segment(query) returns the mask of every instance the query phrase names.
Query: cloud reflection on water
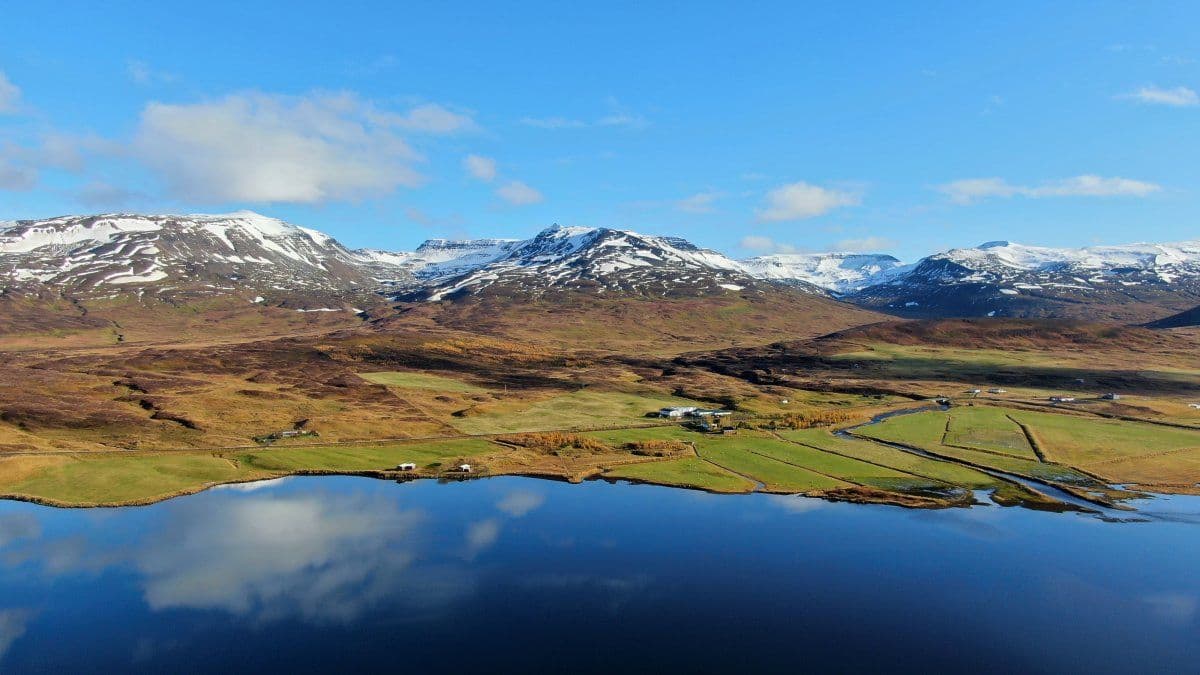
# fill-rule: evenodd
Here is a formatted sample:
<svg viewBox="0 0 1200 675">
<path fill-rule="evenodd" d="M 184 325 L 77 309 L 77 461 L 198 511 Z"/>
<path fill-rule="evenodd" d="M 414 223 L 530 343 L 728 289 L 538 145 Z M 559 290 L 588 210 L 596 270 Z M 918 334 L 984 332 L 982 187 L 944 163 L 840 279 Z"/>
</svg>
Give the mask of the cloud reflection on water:
<svg viewBox="0 0 1200 675">
<path fill-rule="evenodd" d="M 475 591 L 475 574 L 460 560 L 445 559 L 430 542 L 431 520 L 419 509 L 403 509 L 394 494 L 326 492 L 284 493 L 273 489 L 284 483 L 272 483 L 251 491 L 232 490 L 164 503 L 133 537 L 100 536 L 96 530 L 58 532 L 48 537 L 33 511 L 0 516 L 0 551 L 7 566 L 33 565 L 33 571 L 46 578 L 113 571 L 132 572 L 150 610 L 218 610 L 256 622 L 296 619 L 312 623 L 351 623 L 376 606 L 408 607 L 414 616 L 443 608 Z M 8 630 L 15 640 L 16 615 L 0 616 L 0 631 Z"/>
</svg>

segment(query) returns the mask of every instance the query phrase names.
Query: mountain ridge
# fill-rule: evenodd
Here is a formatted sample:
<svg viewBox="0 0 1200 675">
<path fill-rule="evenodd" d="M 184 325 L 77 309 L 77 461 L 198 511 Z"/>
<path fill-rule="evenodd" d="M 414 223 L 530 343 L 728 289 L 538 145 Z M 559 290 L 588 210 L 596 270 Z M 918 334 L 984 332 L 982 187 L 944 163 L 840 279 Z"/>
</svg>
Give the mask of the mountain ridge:
<svg viewBox="0 0 1200 675">
<path fill-rule="evenodd" d="M 5 293 L 58 291 L 99 298 L 124 293 L 211 294 L 243 292 L 253 298 L 310 297 L 318 304 L 322 298 L 376 295 L 412 301 L 445 301 L 476 293 L 542 293 L 564 291 L 662 296 L 757 292 L 785 286 L 805 293 L 828 295 L 872 309 L 915 318 L 942 316 L 1074 316 L 1096 312 L 1105 319 L 1151 322 L 1200 304 L 1200 241 L 1057 248 L 1024 245 L 1002 240 L 935 253 L 908 264 L 886 254 L 836 252 L 775 254 L 738 260 L 678 237 L 647 235 L 623 229 L 554 225 L 527 239 L 429 239 L 411 252 L 349 248 L 323 232 L 247 211 L 224 214 L 161 215 L 105 214 L 0 222 L 0 282 Z"/>
</svg>

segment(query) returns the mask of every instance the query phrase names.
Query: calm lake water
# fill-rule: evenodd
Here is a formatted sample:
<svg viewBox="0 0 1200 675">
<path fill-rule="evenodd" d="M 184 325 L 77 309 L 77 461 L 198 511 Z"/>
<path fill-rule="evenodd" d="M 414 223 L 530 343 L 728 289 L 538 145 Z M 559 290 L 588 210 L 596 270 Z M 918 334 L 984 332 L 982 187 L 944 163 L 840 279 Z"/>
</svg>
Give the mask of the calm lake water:
<svg viewBox="0 0 1200 675">
<path fill-rule="evenodd" d="M 933 670 L 1048 672 L 1197 672 L 1200 661 L 1200 499 L 1174 497 L 1143 504 L 1149 522 L 1115 523 L 1084 515 L 1042 513 L 990 506 L 934 512 L 759 495 L 720 496 L 648 486 L 558 483 L 511 477 L 442 485 L 431 482 L 399 484 L 358 478 L 294 478 L 220 489 L 148 507 L 99 510 L 59 510 L 11 502 L 0 503 L 0 670 L 7 672 L 215 672 L 262 670 L 546 671 Z"/>
</svg>

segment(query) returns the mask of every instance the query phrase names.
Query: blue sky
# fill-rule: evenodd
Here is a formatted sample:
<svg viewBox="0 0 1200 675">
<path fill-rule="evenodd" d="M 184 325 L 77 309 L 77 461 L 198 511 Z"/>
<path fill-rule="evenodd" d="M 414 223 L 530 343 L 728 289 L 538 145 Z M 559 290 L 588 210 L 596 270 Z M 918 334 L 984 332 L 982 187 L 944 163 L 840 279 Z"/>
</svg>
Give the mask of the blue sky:
<svg viewBox="0 0 1200 675">
<path fill-rule="evenodd" d="M 1053 246 L 1195 239 L 1200 208 L 1200 41 L 1200 5 L 1194 2 L 922 3 L 567 3 L 298 3 L 285 11 L 270 3 L 23 3 L 5 6 L 0 58 L 0 220 L 109 211 L 216 212 L 249 209 L 327 231 L 352 246 L 409 249 L 427 237 L 527 236 L 552 223 L 612 226 L 680 236 L 739 256 L 771 251 L 847 249 L 888 251 L 908 260 L 935 250 L 1001 239 Z"/>
</svg>

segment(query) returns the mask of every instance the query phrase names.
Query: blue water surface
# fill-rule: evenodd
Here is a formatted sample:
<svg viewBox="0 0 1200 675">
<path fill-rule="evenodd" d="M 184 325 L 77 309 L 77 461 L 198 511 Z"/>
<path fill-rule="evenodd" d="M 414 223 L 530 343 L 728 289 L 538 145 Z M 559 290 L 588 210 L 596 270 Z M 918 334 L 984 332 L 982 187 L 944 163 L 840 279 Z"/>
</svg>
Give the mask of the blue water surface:
<svg viewBox="0 0 1200 675">
<path fill-rule="evenodd" d="M 384 670 L 415 672 L 772 671 L 923 671 L 956 668 L 979 672 L 1200 672 L 1200 498 L 1174 497 L 1139 503 L 1145 522 L 1111 522 L 1091 515 L 1045 513 L 993 506 L 927 512 L 766 495 L 720 496 L 661 487 L 595 482 L 575 485 L 517 477 L 442 484 L 427 481 L 399 484 L 362 478 L 297 478 L 221 488 L 147 507 L 77 510 L 0 502 L 0 670 L 7 672 L 178 672 Z"/>
</svg>

